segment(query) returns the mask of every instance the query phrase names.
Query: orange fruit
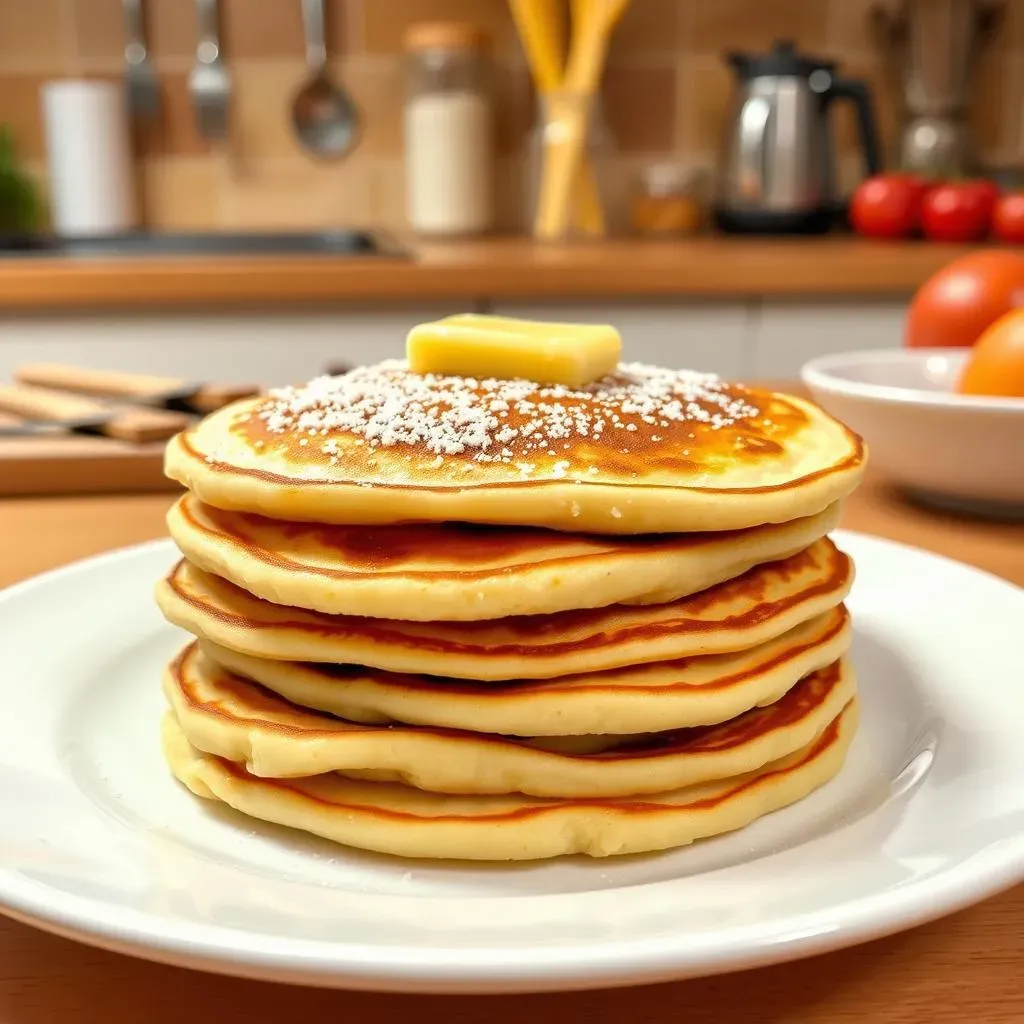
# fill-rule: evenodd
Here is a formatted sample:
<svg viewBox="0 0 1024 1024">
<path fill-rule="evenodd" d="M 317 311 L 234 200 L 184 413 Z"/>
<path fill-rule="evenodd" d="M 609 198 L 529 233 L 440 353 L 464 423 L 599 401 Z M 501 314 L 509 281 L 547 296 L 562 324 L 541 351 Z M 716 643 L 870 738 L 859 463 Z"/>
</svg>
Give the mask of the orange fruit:
<svg viewBox="0 0 1024 1024">
<path fill-rule="evenodd" d="M 971 350 L 955 389 L 964 394 L 1010 397 L 1024 397 L 1024 309 L 1017 309 L 1006 313 L 989 326 L 981 335 Z"/>
</svg>

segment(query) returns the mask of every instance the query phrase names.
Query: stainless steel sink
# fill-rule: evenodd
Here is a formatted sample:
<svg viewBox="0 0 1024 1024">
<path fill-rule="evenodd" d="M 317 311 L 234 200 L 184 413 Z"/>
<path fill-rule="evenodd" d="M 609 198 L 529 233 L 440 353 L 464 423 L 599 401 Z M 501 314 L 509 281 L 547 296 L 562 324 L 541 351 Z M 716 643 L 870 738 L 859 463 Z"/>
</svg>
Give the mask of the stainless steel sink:
<svg viewBox="0 0 1024 1024">
<path fill-rule="evenodd" d="M 134 232 L 117 235 L 68 237 L 52 236 L 31 236 L 0 238 L 0 258 L 53 257 L 88 257 L 205 256 L 286 255 L 408 258 L 410 254 L 384 232 L 360 230 L 340 230 L 323 232 Z"/>
</svg>

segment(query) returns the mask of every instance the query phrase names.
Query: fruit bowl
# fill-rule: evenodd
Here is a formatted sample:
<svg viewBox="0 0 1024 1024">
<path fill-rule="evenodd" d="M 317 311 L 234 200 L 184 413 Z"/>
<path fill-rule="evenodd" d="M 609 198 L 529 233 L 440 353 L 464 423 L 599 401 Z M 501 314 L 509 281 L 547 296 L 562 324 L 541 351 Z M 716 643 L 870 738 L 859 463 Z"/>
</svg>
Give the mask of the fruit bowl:
<svg viewBox="0 0 1024 1024">
<path fill-rule="evenodd" d="M 968 349 L 892 349 L 857 351 L 815 358 L 802 366 L 801 379 L 819 404 L 863 436 L 869 446 L 871 466 L 895 485 L 923 501 L 955 511 L 1003 518 L 1024 519 L 1024 398 L 989 397 L 957 394 L 953 388 L 968 354 Z"/>
</svg>

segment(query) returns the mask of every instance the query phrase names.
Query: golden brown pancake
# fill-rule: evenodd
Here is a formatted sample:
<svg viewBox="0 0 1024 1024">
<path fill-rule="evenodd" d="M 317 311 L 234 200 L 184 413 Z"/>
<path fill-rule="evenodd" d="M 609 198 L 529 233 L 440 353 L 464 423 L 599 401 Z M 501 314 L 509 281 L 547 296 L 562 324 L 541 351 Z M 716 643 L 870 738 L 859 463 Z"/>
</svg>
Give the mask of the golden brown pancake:
<svg viewBox="0 0 1024 1024">
<path fill-rule="evenodd" d="M 333 771 L 373 781 L 392 781 L 439 793 L 487 794 L 522 793 L 550 797 L 602 797 L 656 793 L 743 774 L 788 755 L 812 742 L 854 697 L 856 688 L 852 667 L 840 660 L 804 678 L 776 702 L 715 726 L 626 737 L 586 737 L 586 743 L 547 744 L 469 732 L 408 726 L 376 726 L 360 724 L 301 708 L 217 666 L 193 643 L 174 659 L 165 674 L 164 692 L 189 742 L 198 749 L 245 765 L 250 774 L 265 777 L 302 777 Z"/>
<path fill-rule="evenodd" d="M 223 802 L 253 818 L 303 830 L 346 845 L 407 857 L 486 860 L 530 860 L 579 853 L 597 857 L 668 849 L 745 826 L 761 816 L 801 800 L 839 772 L 857 727 L 858 709 L 856 697 L 809 746 L 746 775 L 648 796 L 553 799 L 525 796 L 439 795 L 392 783 L 355 781 L 332 772 L 302 779 L 263 779 L 249 773 L 239 764 L 193 748 L 172 712 L 166 713 L 163 724 L 163 750 L 174 775 L 198 796 Z"/>
<path fill-rule="evenodd" d="M 851 630 L 848 612 L 842 605 L 758 646 L 739 653 L 712 655 L 536 681 L 478 683 L 425 676 L 403 675 L 367 668 L 261 660 L 204 642 L 202 649 L 218 664 L 269 689 L 297 705 L 327 712 L 357 723 L 382 724 L 393 722 L 526 737 L 633 734 L 720 723 L 757 706 L 775 702 L 802 678 L 844 656 L 851 643 Z"/>
<path fill-rule="evenodd" d="M 694 595 L 664 605 L 622 606 L 472 622 L 411 622 L 355 616 L 334 616 L 272 604 L 182 560 L 157 587 L 157 603 L 170 622 L 203 639 L 248 655 L 281 660 L 357 664 L 393 671 L 478 680 L 549 678 L 708 654 L 737 651 L 755 646 L 833 608 L 847 597 L 854 577 L 853 562 L 826 538 L 786 559 L 757 566 L 742 575 Z"/>
<path fill-rule="evenodd" d="M 270 602 L 324 612 L 413 621 L 490 619 L 625 604 L 655 604 L 676 600 L 742 574 L 755 565 L 790 556 L 819 539 L 837 525 L 841 508 L 835 504 L 809 518 L 733 531 L 698 534 L 604 537 L 525 528 L 497 528 L 459 523 L 353 527 L 288 522 L 214 508 L 186 492 L 170 510 L 167 525 L 176 544 L 192 563 Z"/>
<path fill-rule="evenodd" d="M 725 383 L 707 375 L 629 364 L 592 385 L 576 389 L 520 381 L 412 374 L 403 361 L 388 361 L 225 407 L 167 445 L 165 471 L 210 505 L 293 521 L 350 524 L 454 521 L 533 526 L 602 534 L 732 530 L 812 516 L 845 497 L 861 480 L 866 455 L 861 440 L 819 407 L 800 398 Z"/>
</svg>

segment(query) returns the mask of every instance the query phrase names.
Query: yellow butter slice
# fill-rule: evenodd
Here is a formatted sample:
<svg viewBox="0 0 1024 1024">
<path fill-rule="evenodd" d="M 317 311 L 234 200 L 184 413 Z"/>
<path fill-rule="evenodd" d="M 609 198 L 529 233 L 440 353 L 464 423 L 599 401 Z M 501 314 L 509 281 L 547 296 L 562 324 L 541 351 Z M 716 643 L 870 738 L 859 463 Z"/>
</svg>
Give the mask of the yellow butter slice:
<svg viewBox="0 0 1024 1024">
<path fill-rule="evenodd" d="M 615 371 L 621 355 L 621 341 L 618 331 L 611 325 L 546 322 L 480 314 L 457 314 L 437 321 L 416 325 L 407 336 L 406 351 L 409 368 L 414 372 L 505 379 L 525 379 L 539 383 L 579 387 L 593 382 Z"/>
</svg>

